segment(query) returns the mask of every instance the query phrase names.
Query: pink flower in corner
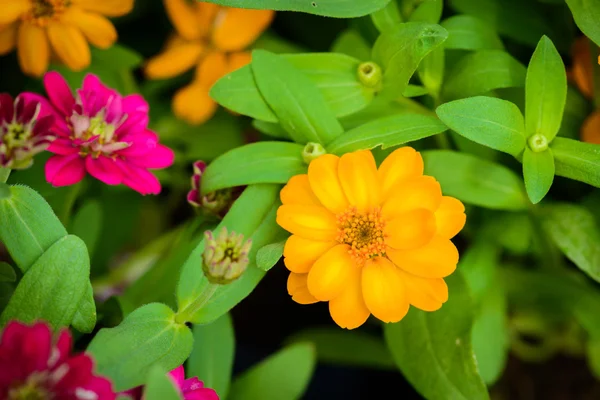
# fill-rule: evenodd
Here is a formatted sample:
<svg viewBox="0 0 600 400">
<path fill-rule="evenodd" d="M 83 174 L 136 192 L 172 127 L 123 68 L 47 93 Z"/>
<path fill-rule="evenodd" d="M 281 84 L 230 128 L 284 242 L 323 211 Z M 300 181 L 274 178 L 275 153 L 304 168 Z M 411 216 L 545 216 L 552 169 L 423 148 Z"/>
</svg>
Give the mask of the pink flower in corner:
<svg viewBox="0 0 600 400">
<path fill-rule="evenodd" d="M 54 132 L 57 137 L 47 149 L 55 155 L 48 160 L 45 168 L 47 181 L 55 186 L 71 185 L 81 181 L 87 172 L 95 178 L 109 185 L 123 184 L 143 194 L 158 194 L 161 189 L 158 179 L 147 170 L 166 168 L 173 164 L 174 154 L 169 148 L 160 144 L 157 135 L 147 128 L 149 107 L 141 95 L 121 96 L 117 91 L 104 86 L 97 76 L 88 73 L 84 79 L 82 88 L 77 90 L 75 96 L 62 76 L 56 72 L 48 72 L 44 78 L 44 85 L 51 104 L 45 103 L 59 118 L 54 127 Z"/>
</svg>

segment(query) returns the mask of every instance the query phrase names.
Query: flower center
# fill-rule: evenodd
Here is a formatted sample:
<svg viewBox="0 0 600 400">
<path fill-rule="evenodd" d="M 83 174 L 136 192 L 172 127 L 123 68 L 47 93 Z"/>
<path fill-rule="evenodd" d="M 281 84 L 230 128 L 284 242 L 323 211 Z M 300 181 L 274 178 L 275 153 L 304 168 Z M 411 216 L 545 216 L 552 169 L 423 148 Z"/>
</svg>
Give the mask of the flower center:
<svg viewBox="0 0 600 400">
<path fill-rule="evenodd" d="M 52 399 L 51 393 L 48 392 L 41 384 L 45 377 L 44 374 L 32 374 L 28 380 L 19 386 L 9 389 L 8 396 L 8 400 L 47 400 Z"/>
<path fill-rule="evenodd" d="M 46 26 L 50 20 L 58 18 L 71 4 L 71 0 L 32 0 L 32 6 L 31 11 L 23 16 L 23 20 L 41 26 Z"/>
<path fill-rule="evenodd" d="M 24 145 L 31 136 L 32 134 L 31 130 L 29 129 L 23 124 L 15 122 L 11 122 L 6 126 L 4 135 L 2 135 L 2 142 L 6 144 L 10 148 Z"/>
<path fill-rule="evenodd" d="M 372 257 L 385 255 L 384 229 L 385 223 L 381 216 L 381 211 L 378 207 L 366 213 L 359 213 L 355 207 L 350 207 L 349 209 L 337 215 L 338 227 L 337 242 L 351 246 L 350 253 L 361 263 Z"/>
<path fill-rule="evenodd" d="M 81 148 L 81 154 L 86 155 L 91 153 L 93 156 L 98 157 L 102 154 L 109 156 L 114 152 L 129 147 L 130 143 L 120 142 L 115 139 L 116 125 L 106 122 L 104 110 L 95 116 L 91 117 L 74 113 L 70 119 L 72 126 L 74 138 L 78 143 Z"/>
</svg>

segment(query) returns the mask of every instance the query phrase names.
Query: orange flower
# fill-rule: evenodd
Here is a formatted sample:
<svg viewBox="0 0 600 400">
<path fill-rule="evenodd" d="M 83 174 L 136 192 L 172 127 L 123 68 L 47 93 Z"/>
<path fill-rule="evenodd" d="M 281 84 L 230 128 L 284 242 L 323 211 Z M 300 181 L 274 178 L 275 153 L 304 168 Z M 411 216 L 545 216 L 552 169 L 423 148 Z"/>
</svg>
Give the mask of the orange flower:
<svg viewBox="0 0 600 400">
<path fill-rule="evenodd" d="M 209 89 L 219 78 L 249 63 L 251 58 L 249 52 L 244 51 L 267 27 L 273 19 L 274 12 L 270 10 L 253 10 L 222 7 L 210 3 L 200 2 L 189 4 L 184 0 L 164 0 L 166 10 L 177 32 L 176 36 L 168 42 L 164 52 L 147 61 L 146 74 L 151 79 L 162 79 L 176 76 L 191 69 L 196 65 L 195 77 L 192 83 L 178 92 L 175 96 L 173 103 L 174 114 L 192 124 L 200 124 L 212 118 L 218 105 L 208 96 Z"/>
<path fill-rule="evenodd" d="M 8 53 L 17 47 L 20 66 L 24 73 L 33 76 L 40 76 L 47 71 L 51 56 L 55 56 L 69 68 L 76 71 L 82 70 L 89 66 L 91 57 L 88 42 L 97 47 L 105 49 L 111 46 L 117 39 L 117 33 L 113 25 L 105 16 L 111 17 L 123 15 L 131 11 L 134 0 L 0 0 L 0 55 Z"/>
<path fill-rule="evenodd" d="M 573 61 L 571 70 L 569 72 L 569 79 L 576 84 L 583 95 L 589 99 L 592 99 L 594 95 L 593 78 L 593 66 L 591 61 L 590 46 L 589 40 L 584 35 L 575 41 L 572 50 L 572 57 Z M 585 120 L 581 128 L 580 137 L 582 141 L 594 144 L 600 144 L 600 111 L 596 110 Z M 600 64 L 600 56 L 598 61 Z"/>
<path fill-rule="evenodd" d="M 385 322 L 397 322 L 403 318 L 411 305 L 423 310 L 432 311 L 439 309 L 448 297 L 448 289 L 443 279 L 455 270 L 459 255 L 451 240 L 464 226 L 466 220 L 463 203 L 454 198 L 442 195 L 440 185 L 434 178 L 423 175 L 423 161 L 419 153 L 409 147 L 402 147 L 391 153 L 377 169 L 371 151 L 358 151 L 338 157 L 330 154 L 323 155 L 310 163 L 307 174 L 294 176 L 281 191 L 282 206 L 278 208 L 277 223 L 292 234 L 284 247 L 284 263 L 291 272 L 288 281 L 288 292 L 297 303 L 304 304 L 327 301 L 332 318 L 340 327 L 352 329 L 362 325 L 371 314 Z"/>
</svg>

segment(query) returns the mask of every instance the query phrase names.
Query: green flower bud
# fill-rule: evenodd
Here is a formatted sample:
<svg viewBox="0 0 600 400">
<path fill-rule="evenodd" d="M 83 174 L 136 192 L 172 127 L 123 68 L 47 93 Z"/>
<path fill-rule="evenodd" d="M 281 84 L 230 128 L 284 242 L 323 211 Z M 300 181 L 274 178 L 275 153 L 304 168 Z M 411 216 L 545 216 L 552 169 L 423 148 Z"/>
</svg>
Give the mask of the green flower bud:
<svg viewBox="0 0 600 400">
<path fill-rule="evenodd" d="M 528 140 L 528 144 L 530 148 L 533 152 L 542 152 L 548 149 L 548 143 L 549 145 L 547 138 L 543 135 L 538 133 L 531 136 Z"/>
<path fill-rule="evenodd" d="M 203 270 L 206 277 L 211 283 L 224 285 L 232 282 L 241 276 L 246 269 L 249 262 L 248 255 L 252 245 L 251 239 L 244 242 L 244 235 L 233 232 L 229 233 L 224 226 L 216 238 L 211 230 L 205 232 L 206 245 L 203 255 Z"/>
<path fill-rule="evenodd" d="M 303 150 L 302 156 L 305 163 L 308 164 L 315 159 L 325 154 L 326 154 L 326 150 L 321 144 L 312 142 L 308 142 L 305 146 Z"/>
<path fill-rule="evenodd" d="M 383 73 L 381 67 L 377 64 L 371 61 L 361 63 L 358 68 L 358 77 L 360 81 L 365 87 L 372 88 L 376 90 L 380 90 L 381 89 Z"/>
</svg>

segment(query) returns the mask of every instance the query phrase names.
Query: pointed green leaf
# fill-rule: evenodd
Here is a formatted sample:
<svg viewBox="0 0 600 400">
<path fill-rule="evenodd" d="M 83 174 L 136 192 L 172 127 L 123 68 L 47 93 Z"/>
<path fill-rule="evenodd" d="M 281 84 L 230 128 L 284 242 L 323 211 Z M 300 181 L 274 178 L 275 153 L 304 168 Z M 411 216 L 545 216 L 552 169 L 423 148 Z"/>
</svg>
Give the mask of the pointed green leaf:
<svg viewBox="0 0 600 400">
<path fill-rule="evenodd" d="M 93 289 L 91 283 L 87 281 L 85 292 L 80 302 L 77 310 L 73 318 L 72 325 L 75 329 L 82 333 L 91 333 L 96 325 L 97 319 L 96 307 L 94 297 Z"/>
<path fill-rule="evenodd" d="M 540 152 L 534 152 L 526 147 L 523 157 L 523 172 L 525 185 L 527 193 L 532 203 L 536 204 L 543 199 L 550 189 L 553 182 L 555 170 L 554 160 L 551 149 Z"/>
<path fill-rule="evenodd" d="M 0 262 L 0 283 L 7 282 L 15 282 L 17 278 L 16 273 L 12 266 L 9 264 L 5 262 Z"/>
<path fill-rule="evenodd" d="M 440 90 L 444 81 L 445 57 L 445 51 L 443 47 L 438 47 L 425 57 L 419 65 L 418 68 L 418 76 L 423 85 L 427 88 L 429 93 L 435 98 L 438 98 Z"/>
<path fill-rule="evenodd" d="M 331 52 L 345 54 L 361 61 L 368 61 L 371 56 L 371 47 L 367 41 L 360 35 L 360 33 L 353 29 L 346 29 L 336 39 L 331 48 Z"/>
<path fill-rule="evenodd" d="M 273 123 L 255 119 L 252 122 L 252 126 L 259 131 L 267 135 L 277 138 L 286 140 L 290 140 L 289 134 L 277 123 Z"/>
<path fill-rule="evenodd" d="M 435 24 L 439 22 L 442 14 L 443 8 L 443 0 L 426 0 L 417 2 L 420 3 L 416 9 L 412 12 L 409 18 L 409 21 L 414 22 L 424 22 L 431 23 Z"/>
<path fill-rule="evenodd" d="M 86 244 L 90 257 L 93 257 L 94 251 L 102 230 L 102 206 L 98 200 L 89 200 L 83 204 L 81 208 L 74 215 L 71 229 L 71 233 L 81 238 Z"/>
<path fill-rule="evenodd" d="M 256 255 L 256 264 L 258 268 L 264 271 L 269 271 L 281 258 L 283 254 L 285 243 L 285 241 L 269 244 L 259 249 Z"/>
<path fill-rule="evenodd" d="M 589 184 L 596 187 L 600 187 L 600 146 L 575 140 L 565 138 L 557 137 L 552 142 L 550 146 L 555 158 L 556 175 L 562 176 Z"/>
<path fill-rule="evenodd" d="M 600 21 L 600 3 L 596 0 L 565 0 L 570 9 L 577 25 L 582 32 L 599 46 L 600 46 L 600 24 L 597 22 Z"/>
<path fill-rule="evenodd" d="M 542 134 L 550 141 L 555 137 L 560 128 L 566 101 L 567 89 L 567 82 L 565 69 L 562 59 L 551 40 L 544 35 L 536 47 L 528 67 L 526 79 L 526 105 L 525 112 L 526 130 L 529 135 Z"/>
<path fill-rule="evenodd" d="M 371 18 L 374 24 L 379 31 L 382 32 L 388 31 L 394 29 L 396 25 L 402 23 L 402 17 L 398 8 L 398 5 L 396 1 L 390 1 L 387 6 L 371 14 Z"/>
<path fill-rule="evenodd" d="M 500 39 L 494 29 L 480 19 L 470 15 L 457 15 L 444 20 L 440 25 L 448 31 L 449 36 L 443 46 L 447 49 L 478 50 L 502 50 L 504 47 Z"/>
<path fill-rule="evenodd" d="M 144 400 L 178 400 L 182 399 L 177 388 L 175 386 L 173 379 L 170 378 L 167 371 L 159 366 L 156 366 L 151 368 L 147 378 L 143 396 Z"/>
</svg>

